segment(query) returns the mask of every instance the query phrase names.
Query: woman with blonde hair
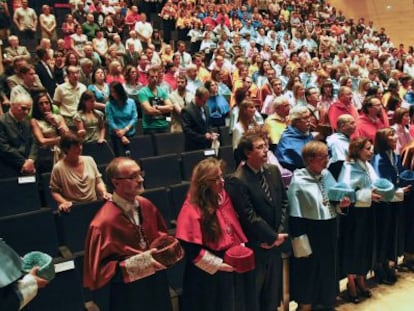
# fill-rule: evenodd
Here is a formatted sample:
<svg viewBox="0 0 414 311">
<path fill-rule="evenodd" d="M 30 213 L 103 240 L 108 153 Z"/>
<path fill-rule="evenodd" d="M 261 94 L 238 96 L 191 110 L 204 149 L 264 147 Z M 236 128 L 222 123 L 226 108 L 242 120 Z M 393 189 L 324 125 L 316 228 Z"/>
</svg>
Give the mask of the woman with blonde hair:
<svg viewBox="0 0 414 311">
<path fill-rule="evenodd" d="M 223 162 L 214 158 L 208 158 L 198 163 L 193 171 L 189 192 L 178 217 L 176 236 L 180 241 L 186 252 L 187 260 L 184 274 L 183 295 L 183 311 L 194 310 L 194 306 L 200 306 L 198 310 L 213 311 L 249 310 L 249 293 L 239 291 L 242 287 L 236 286 L 236 282 L 242 282 L 244 275 L 233 273 L 234 268 L 223 261 L 224 253 L 230 248 L 245 243 L 247 239 L 243 232 L 231 201 L 224 188 L 223 167 Z"/>
<path fill-rule="evenodd" d="M 108 73 L 106 79 L 106 83 L 111 84 L 109 83 L 115 82 L 115 81 L 120 83 L 123 84 L 125 83 L 125 79 L 123 74 L 122 71 L 122 66 L 120 62 L 116 60 L 114 60 L 110 63 L 109 64 L 108 69 Z"/>
<path fill-rule="evenodd" d="M 257 125 L 257 123 L 254 117 L 256 112 L 256 108 L 254 102 L 248 99 L 245 99 L 240 103 L 239 108 L 238 122 L 236 124 L 233 129 L 232 142 L 233 149 L 234 151 L 237 147 L 241 137 L 246 132 L 251 128 Z"/>
<path fill-rule="evenodd" d="M 362 78 L 359 83 L 358 89 L 357 92 L 353 93 L 353 99 L 354 105 L 357 109 L 358 111 L 362 109 L 362 105 L 366 96 L 366 92 L 367 92 L 370 86 L 370 80 L 366 78 Z"/>
</svg>

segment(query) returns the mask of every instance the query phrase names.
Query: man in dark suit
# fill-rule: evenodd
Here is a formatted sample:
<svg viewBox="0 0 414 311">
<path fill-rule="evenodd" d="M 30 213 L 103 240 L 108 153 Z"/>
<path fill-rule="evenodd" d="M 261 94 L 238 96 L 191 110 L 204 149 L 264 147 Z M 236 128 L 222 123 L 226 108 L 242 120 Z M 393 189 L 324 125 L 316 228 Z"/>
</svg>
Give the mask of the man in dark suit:
<svg viewBox="0 0 414 311">
<path fill-rule="evenodd" d="M 238 212 L 243 229 L 249 241 L 247 245 L 255 251 L 255 277 L 250 289 L 255 292 L 256 302 L 256 311 L 275 311 L 280 304 L 282 295 L 282 269 L 281 248 L 287 238 L 287 197 L 279 169 L 275 166 L 267 164 L 268 145 L 262 137 L 256 134 L 248 134 L 241 138 L 238 148 L 241 152 L 245 165 L 239 167 L 226 183 L 226 189 L 230 196 L 235 208 Z"/>
<path fill-rule="evenodd" d="M 35 174 L 35 163 L 37 151 L 37 146 L 34 140 L 30 126 L 27 117 L 32 106 L 32 100 L 27 94 L 18 94 L 14 99 L 11 104 L 10 110 L 6 113 L 0 116 L 0 161 L 5 167 L 0 167 L 0 174 L 3 178 L 6 175 Z"/>
<path fill-rule="evenodd" d="M 185 147 L 186 151 L 211 148 L 212 141 L 218 137 L 216 133 L 213 133 L 209 125 L 209 112 L 206 103 L 210 95 L 208 90 L 204 87 L 200 87 L 196 90 L 194 102 L 182 109 L 181 114 L 183 131 L 185 136 Z"/>
<path fill-rule="evenodd" d="M 124 60 L 125 66 L 130 65 L 134 67 L 137 67 L 139 62 L 140 56 L 139 52 L 135 50 L 135 48 L 134 41 L 133 43 L 132 41 L 128 43 L 127 48 L 126 55 L 125 53 Z"/>
<path fill-rule="evenodd" d="M 48 52 L 43 48 L 39 48 L 35 51 L 39 59 L 39 61 L 35 66 L 35 70 L 41 82 L 46 89 L 48 93 L 51 98 L 54 96 L 55 88 L 56 90 L 57 85 L 56 81 L 54 77 L 54 73 L 52 69 L 48 64 L 49 56 Z"/>
</svg>

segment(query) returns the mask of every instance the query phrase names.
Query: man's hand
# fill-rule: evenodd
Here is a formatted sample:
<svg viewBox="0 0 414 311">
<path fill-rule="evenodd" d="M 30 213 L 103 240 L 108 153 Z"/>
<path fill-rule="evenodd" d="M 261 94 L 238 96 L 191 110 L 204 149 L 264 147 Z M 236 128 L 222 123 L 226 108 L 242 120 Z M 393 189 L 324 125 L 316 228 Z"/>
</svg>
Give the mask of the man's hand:
<svg viewBox="0 0 414 311">
<path fill-rule="evenodd" d="M 288 237 L 289 235 L 286 233 L 280 233 L 279 232 L 278 237 L 273 244 L 273 245 L 277 247 L 281 245 Z"/>
<path fill-rule="evenodd" d="M 48 281 L 38 276 L 37 275 L 39 268 L 37 265 L 36 267 L 32 268 L 32 270 L 28 273 L 31 274 L 33 276 L 34 276 L 35 279 L 38 287 L 41 288 L 45 287 L 48 283 Z"/>
<path fill-rule="evenodd" d="M 21 172 L 25 174 L 34 174 L 36 171 L 34 161 L 31 159 L 26 159 L 21 169 Z"/>
</svg>

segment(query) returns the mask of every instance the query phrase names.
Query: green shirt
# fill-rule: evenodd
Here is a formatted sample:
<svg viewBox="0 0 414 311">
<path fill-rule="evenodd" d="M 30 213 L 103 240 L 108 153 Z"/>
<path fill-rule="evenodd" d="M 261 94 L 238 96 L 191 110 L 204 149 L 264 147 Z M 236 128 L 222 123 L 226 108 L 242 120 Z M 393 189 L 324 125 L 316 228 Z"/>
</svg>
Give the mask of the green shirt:
<svg viewBox="0 0 414 311">
<path fill-rule="evenodd" d="M 142 88 L 138 93 L 138 98 L 140 103 L 148 101 L 151 106 L 155 106 L 156 105 L 160 106 L 164 105 L 164 100 L 168 99 L 168 94 L 164 90 L 158 86 L 156 87 L 157 91 L 157 95 L 156 97 L 147 85 L 146 87 Z M 169 127 L 169 123 L 166 119 L 165 115 L 154 116 L 145 114 L 144 110 L 142 108 L 143 121 L 142 125 L 144 130 L 147 129 L 166 129 Z"/>
</svg>

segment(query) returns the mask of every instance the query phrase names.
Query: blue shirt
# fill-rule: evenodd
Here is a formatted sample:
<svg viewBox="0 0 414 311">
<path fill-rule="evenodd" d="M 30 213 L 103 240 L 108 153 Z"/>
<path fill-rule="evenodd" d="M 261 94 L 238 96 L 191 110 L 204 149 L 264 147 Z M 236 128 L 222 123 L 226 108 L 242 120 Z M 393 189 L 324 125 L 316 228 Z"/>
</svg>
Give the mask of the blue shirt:
<svg viewBox="0 0 414 311">
<path fill-rule="evenodd" d="M 131 99 L 127 99 L 124 105 L 120 106 L 114 101 L 110 100 L 105 107 L 105 113 L 110 132 L 111 135 L 115 135 L 115 129 L 123 129 L 129 125 L 130 129 L 125 135 L 129 137 L 134 135 L 136 131 L 135 127 L 137 120 L 138 114 L 137 116 L 137 111 L 135 102 Z"/>
</svg>

